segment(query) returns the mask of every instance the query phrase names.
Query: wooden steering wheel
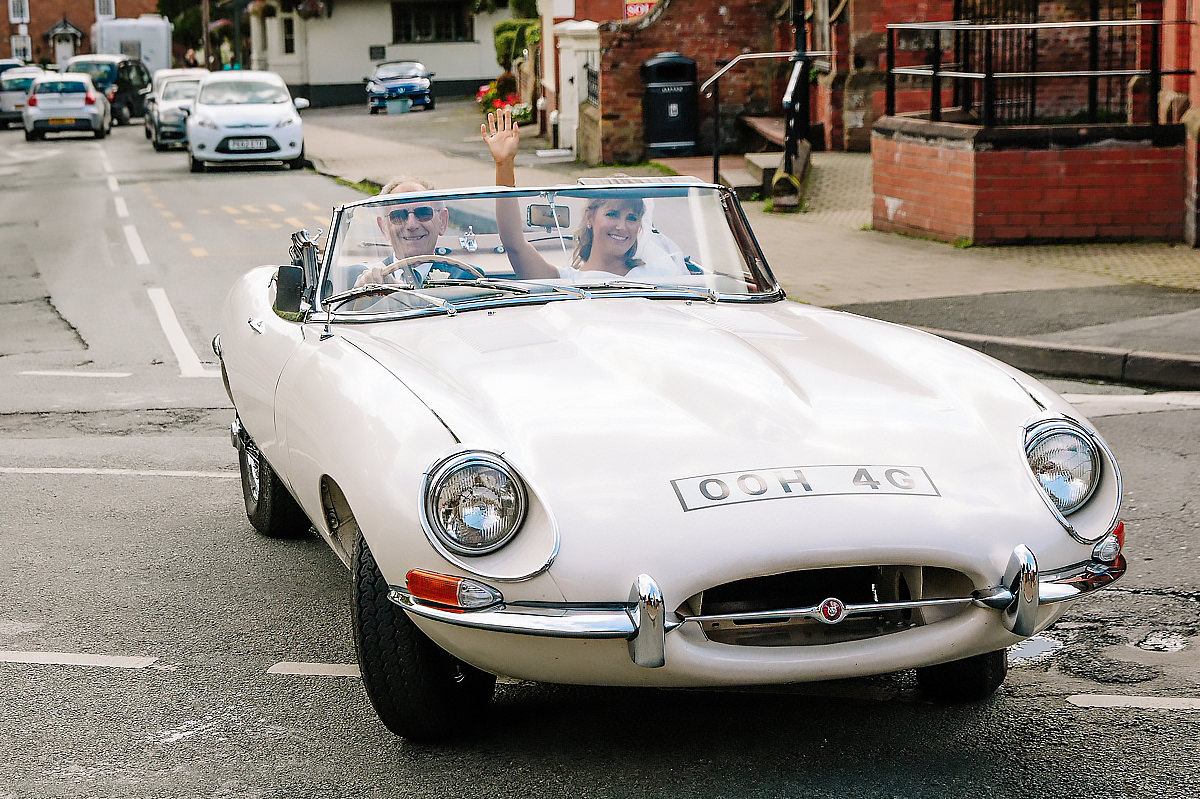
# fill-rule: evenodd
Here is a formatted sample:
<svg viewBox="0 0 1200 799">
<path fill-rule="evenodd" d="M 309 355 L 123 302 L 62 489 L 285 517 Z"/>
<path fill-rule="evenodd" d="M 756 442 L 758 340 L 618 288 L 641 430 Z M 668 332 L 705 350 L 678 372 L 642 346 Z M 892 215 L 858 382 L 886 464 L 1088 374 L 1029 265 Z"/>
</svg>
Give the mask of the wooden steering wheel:
<svg viewBox="0 0 1200 799">
<path fill-rule="evenodd" d="M 406 281 L 419 288 L 424 282 L 413 267 L 423 263 L 443 263 L 460 268 L 476 278 L 486 279 L 486 274 L 476 266 L 452 257 L 441 255 L 417 255 L 398 259 L 387 265 L 381 271 L 382 275 L 387 276 L 398 270 L 402 271 Z"/>
</svg>

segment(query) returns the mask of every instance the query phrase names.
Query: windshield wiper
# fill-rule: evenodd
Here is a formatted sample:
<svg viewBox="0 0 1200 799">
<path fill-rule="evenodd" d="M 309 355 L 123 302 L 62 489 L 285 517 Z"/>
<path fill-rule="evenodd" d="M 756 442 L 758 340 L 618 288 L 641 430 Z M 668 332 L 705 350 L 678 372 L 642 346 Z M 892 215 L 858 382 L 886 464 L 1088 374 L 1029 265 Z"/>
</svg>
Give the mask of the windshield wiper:
<svg viewBox="0 0 1200 799">
<path fill-rule="evenodd" d="M 596 283 L 584 283 L 578 287 L 587 293 L 597 289 L 631 289 L 655 291 L 683 292 L 695 296 L 703 297 L 707 302 L 716 303 L 720 294 L 714 289 L 705 287 L 623 280 L 613 280 Z"/>
<path fill-rule="evenodd" d="M 457 311 L 453 304 L 442 298 L 425 293 L 412 287 L 401 284 L 378 284 L 373 283 L 361 285 L 323 299 L 330 315 L 340 308 L 344 303 L 357 299 L 379 295 L 387 295 L 403 292 L 418 297 L 443 310 L 452 317 Z"/>
</svg>

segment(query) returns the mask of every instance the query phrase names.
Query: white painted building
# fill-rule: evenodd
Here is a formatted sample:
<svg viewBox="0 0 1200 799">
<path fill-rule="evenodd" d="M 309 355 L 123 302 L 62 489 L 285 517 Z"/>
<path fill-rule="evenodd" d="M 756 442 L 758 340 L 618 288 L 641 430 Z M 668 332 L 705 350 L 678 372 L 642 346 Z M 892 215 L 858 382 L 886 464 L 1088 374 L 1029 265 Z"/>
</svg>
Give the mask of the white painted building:
<svg viewBox="0 0 1200 799">
<path fill-rule="evenodd" d="M 473 96 L 479 85 L 495 79 L 502 70 L 496 61 L 493 30 L 498 22 L 513 18 L 506 2 L 494 13 L 474 13 L 475 0 L 301 0 L 260 0 L 250 5 L 251 68 L 277 71 L 297 95 L 306 97 L 316 106 L 367 103 L 363 81 L 379 62 L 394 60 L 419 60 L 435 73 L 434 84 L 439 96 Z"/>
</svg>

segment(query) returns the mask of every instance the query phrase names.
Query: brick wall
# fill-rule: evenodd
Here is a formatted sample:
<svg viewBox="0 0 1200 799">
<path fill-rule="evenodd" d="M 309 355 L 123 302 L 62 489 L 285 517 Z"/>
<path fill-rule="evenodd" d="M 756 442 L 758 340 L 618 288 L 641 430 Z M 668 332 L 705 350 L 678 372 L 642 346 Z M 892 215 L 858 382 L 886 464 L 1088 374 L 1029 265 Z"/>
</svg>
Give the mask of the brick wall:
<svg viewBox="0 0 1200 799">
<path fill-rule="evenodd" d="M 984 244 L 1096 240 L 1180 240 L 1184 239 L 1185 173 L 1188 155 L 1183 145 L 1153 145 L 1146 141 L 1105 139 L 1101 131 L 1089 141 L 1050 147 L 1049 140 L 1023 147 L 978 140 L 970 127 L 926 122 L 906 129 L 902 118 L 877 125 L 872 142 L 874 192 L 873 223 L 878 230 L 911 233 L 949 241 L 961 240 Z"/>
<path fill-rule="evenodd" d="M 76 54 L 91 52 L 90 30 L 95 21 L 95 0 L 57 0 L 53 3 L 48 3 L 43 0 L 29 0 L 30 20 L 26 28 L 32 44 L 34 63 L 53 63 L 55 59 L 54 45 L 43 36 L 55 24 L 64 19 L 84 32 L 83 41 L 76 45 Z M 157 13 L 157 0 L 115 0 L 116 16 L 120 18 L 133 18 L 145 13 Z M 11 57 L 11 36 L 19 34 L 19 26 L 9 22 L 7 2 L 0 6 L 0 57 Z"/>
<path fill-rule="evenodd" d="M 601 53 L 600 61 L 601 159 L 603 163 L 634 163 L 643 159 L 645 150 L 642 126 L 642 96 L 641 63 L 662 52 L 676 51 L 697 62 L 697 85 L 718 70 L 717 60 L 728 60 L 743 52 L 760 52 L 773 49 L 774 26 L 763 23 L 773 18 L 780 4 L 775 0 L 724 0 L 720 5 L 676 0 L 660 0 L 651 12 L 637 19 L 602 23 L 599 30 Z M 720 80 L 722 122 L 731 127 L 739 112 L 751 111 L 764 112 L 770 104 L 774 65 L 762 62 L 753 62 L 736 67 Z M 711 99 L 697 97 L 701 148 L 712 142 Z M 730 134 L 722 131 L 723 140 Z"/>
</svg>

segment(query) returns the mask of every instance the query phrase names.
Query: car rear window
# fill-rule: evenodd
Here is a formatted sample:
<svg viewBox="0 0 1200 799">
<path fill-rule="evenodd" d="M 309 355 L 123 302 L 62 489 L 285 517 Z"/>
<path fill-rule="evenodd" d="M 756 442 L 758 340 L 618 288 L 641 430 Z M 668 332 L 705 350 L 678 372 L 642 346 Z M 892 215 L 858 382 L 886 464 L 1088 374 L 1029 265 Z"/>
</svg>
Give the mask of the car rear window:
<svg viewBox="0 0 1200 799">
<path fill-rule="evenodd" d="M 79 62 L 69 66 L 66 71 L 69 72 L 86 73 L 92 76 L 93 80 L 99 85 L 106 85 L 115 81 L 117 70 L 115 65 L 110 63 L 92 62 Z"/>
<path fill-rule="evenodd" d="M 55 81 L 46 81 L 37 85 L 34 91 L 37 94 L 81 94 L 86 93 L 87 89 L 86 85 L 82 82 L 78 81 L 54 80 Z"/>
<path fill-rule="evenodd" d="M 4 78 L 0 80 L 0 91 L 27 91 L 32 84 L 35 76 L 28 76 L 26 77 Z"/>
</svg>

